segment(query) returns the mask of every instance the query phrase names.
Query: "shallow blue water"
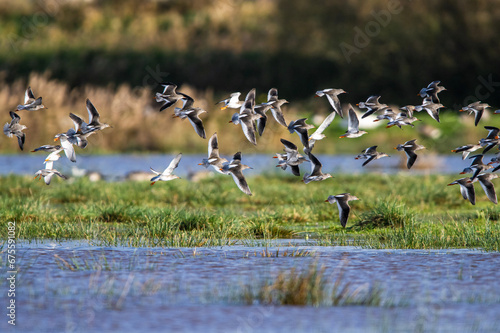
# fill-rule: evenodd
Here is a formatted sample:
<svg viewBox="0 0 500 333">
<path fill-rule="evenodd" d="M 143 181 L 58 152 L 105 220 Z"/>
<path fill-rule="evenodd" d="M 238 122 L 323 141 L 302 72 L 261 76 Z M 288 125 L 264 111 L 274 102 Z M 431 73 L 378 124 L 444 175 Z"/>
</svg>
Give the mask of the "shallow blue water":
<svg viewBox="0 0 500 333">
<path fill-rule="evenodd" d="M 427 174 L 440 173 L 457 174 L 470 164 L 470 160 L 463 161 L 459 155 L 420 155 L 412 170 L 407 170 L 405 164 L 405 154 L 396 152 L 392 157 L 373 161 L 366 167 L 362 167 L 363 160 L 355 160 L 353 155 L 318 155 L 319 160 L 323 163 L 323 172 L 336 173 L 363 173 L 370 172 L 393 173 L 423 173 Z M 68 175 L 79 174 L 78 169 L 82 172 L 94 171 L 100 173 L 108 180 L 118 180 L 122 179 L 132 172 L 143 172 L 150 173 L 149 167 L 162 171 L 175 155 L 151 154 L 85 155 L 78 154 L 76 163 L 70 162 L 64 155 L 53 164 L 55 168 Z M 44 154 L 34 154 L 0 155 L 0 175 L 14 174 L 31 175 L 43 167 Z M 245 170 L 245 174 L 250 175 L 265 173 L 290 173 L 289 169 L 285 171 L 275 167 L 277 160 L 270 155 L 255 154 L 249 155 L 244 154 L 241 161 L 254 169 Z M 184 155 L 176 171 L 177 176 L 185 177 L 189 174 L 206 171 L 204 167 L 198 165 L 206 155 Z M 306 162 L 301 165 L 302 173 L 310 171 L 310 163 Z M 212 168 L 208 168 L 209 172 L 214 172 Z M 232 156 L 226 156 L 229 160 Z"/>
<path fill-rule="evenodd" d="M 0 331 L 5 332 L 86 332 L 90 331 L 151 332 L 368 332 L 497 332 L 500 324 L 500 253 L 489 253 L 473 250 L 373 250 L 350 247 L 319 247 L 302 242 L 286 240 L 269 244 L 267 250 L 272 253 L 307 251 L 309 255 L 302 257 L 267 257 L 262 255 L 263 247 L 239 246 L 208 248 L 140 248 L 92 246 L 84 242 L 43 242 L 35 244 L 18 243 L 17 326 L 14 330 L 6 323 L 6 319 L 0 320 Z M 342 275 L 341 281 L 361 290 L 376 285 L 382 292 L 383 306 L 356 306 L 334 307 L 248 305 L 236 300 L 242 285 L 254 284 L 292 269 L 305 270 L 312 264 L 324 267 L 328 281 L 333 282 Z M 0 304 L 7 304 L 6 294 L 1 292 Z M 0 288 L 6 289 L 5 278 L 2 273 Z M 64 262 L 78 268 L 71 271 Z"/>
</svg>

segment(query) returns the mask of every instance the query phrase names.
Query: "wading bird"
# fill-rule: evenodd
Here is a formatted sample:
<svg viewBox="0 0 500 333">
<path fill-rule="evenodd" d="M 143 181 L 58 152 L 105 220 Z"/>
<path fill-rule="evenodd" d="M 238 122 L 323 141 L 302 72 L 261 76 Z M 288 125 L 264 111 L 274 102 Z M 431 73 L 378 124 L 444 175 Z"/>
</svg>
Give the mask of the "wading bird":
<svg viewBox="0 0 500 333">
<path fill-rule="evenodd" d="M 338 207 L 339 211 L 340 222 L 343 228 L 345 228 L 348 220 L 351 208 L 348 203 L 350 201 L 354 200 L 358 200 L 360 199 L 355 196 L 348 193 L 344 193 L 336 195 L 331 195 L 324 201 L 329 203 L 332 204 L 336 202 Z"/>
</svg>

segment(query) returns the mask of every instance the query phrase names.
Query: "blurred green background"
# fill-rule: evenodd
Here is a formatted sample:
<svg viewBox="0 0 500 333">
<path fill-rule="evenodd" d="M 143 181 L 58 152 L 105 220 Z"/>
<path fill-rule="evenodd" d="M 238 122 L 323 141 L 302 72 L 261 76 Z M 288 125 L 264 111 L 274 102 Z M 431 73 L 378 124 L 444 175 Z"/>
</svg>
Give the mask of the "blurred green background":
<svg viewBox="0 0 500 333">
<path fill-rule="evenodd" d="M 486 119 L 475 129 L 471 115 L 457 115 L 461 106 L 480 99 L 500 109 L 500 50 L 498 39 L 500 32 L 500 0 L 415 0 L 411 1 L 355 0 L 319 0 L 314 2 L 294 0 L 108 0 L 67 1 L 61 0 L 7 0 L 0 3 L 0 101 L 5 108 L 4 119 L 9 120 L 8 111 L 21 102 L 27 85 L 31 85 L 37 96 L 43 96 L 50 122 L 40 115 L 20 114 L 27 126 L 28 147 L 44 144 L 58 132 L 66 131 L 72 123 L 66 116 L 69 111 L 86 116 L 85 99 L 89 96 L 101 113 L 103 121 L 113 124 L 113 140 L 103 131 L 97 151 L 133 151 L 137 150 L 205 152 L 207 143 L 196 136 L 187 122 L 175 128 L 168 112 L 156 113 L 160 106 L 153 101 L 154 92 L 161 90 L 156 81 L 173 81 L 210 112 L 201 118 L 207 121 L 207 137 L 215 131 L 224 131 L 229 138 L 242 138 L 241 130 L 227 123 L 232 112 L 218 110 L 213 104 L 235 90 L 245 93 L 252 88 L 257 88 L 259 101 L 263 101 L 269 88 L 277 86 L 281 97 L 291 101 L 285 108 L 287 121 L 299 116 L 325 115 L 330 110 L 326 100 L 313 99 L 314 91 L 325 88 L 343 88 L 349 93 L 341 96 L 341 102 L 355 104 L 373 94 L 382 95 L 381 102 L 400 106 L 420 103 L 419 90 L 433 80 L 441 80 L 447 91 L 440 94 L 445 107 L 443 124 L 437 124 L 424 114 L 416 115 L 427 124 L 441 130 L 441 136 L 426 135 L 427 130 L 403 130 L 381 128 L 343 148 L 318 145 L 318 152 L 331 153 L 361 149 L 372 143 L 397 142 L 418 137 L 441 153 L 460 145 L 475 142 L 487 133 L 481 126 L 496 124 Z M 242 141 L 237 148 L 258 152 L 280 149 L 279 137 L 287 135 L 286 129 L 274 126 L 266 133 L 256 148 Z M 345 125 L 337 121 L 326 135 L 334 138 L 345 131 Z M 15 142 L 8 142 L 4 135 L 0 149 L 5 152 L 16 151 Z M 147 134 L 140 127 L 145 124 L 158 124 Z"/>
</svg>

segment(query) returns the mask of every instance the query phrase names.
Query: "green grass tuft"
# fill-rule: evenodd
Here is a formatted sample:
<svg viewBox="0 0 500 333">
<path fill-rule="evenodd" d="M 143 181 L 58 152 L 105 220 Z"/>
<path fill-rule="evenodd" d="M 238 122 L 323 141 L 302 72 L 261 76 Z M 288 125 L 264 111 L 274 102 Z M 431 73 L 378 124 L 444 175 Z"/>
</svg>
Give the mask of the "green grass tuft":
<svg viewBox="0 0 500 333">
<path fill-rule="evenodd" d="M 413 222 L 415 215 L 412 211 L 405 207 L 405 205 L 389 199 L 390 202 L 380 202 L 371 210 L 365 212 L 360 216 L 359 220 L 352 228 L 353 230 L 357 230 L 381 228 L 399 228 L 403 227 L 407 224 Z"/>
<path fill-rule="evenodd" d="M 240 298 L 244 300 L 248 304 L 283 305 L 306 306 L 345 306 L 354 305 L 377 306 L 382 305 L 382 290 L 375 285 L 371 286 L 365 284 L 355 287 L 345 280 L 342 273 L 332 282 L 325 273 L 325 267 L 318 267 L 318 263 L 314 262 L 305 270 L 301 271 L 297 269 L 293 268 L 289 271 L 280 271 L 276 277 L 264 281 L 256 287 L 248 285 L 244 286 Z"/>
</svg>

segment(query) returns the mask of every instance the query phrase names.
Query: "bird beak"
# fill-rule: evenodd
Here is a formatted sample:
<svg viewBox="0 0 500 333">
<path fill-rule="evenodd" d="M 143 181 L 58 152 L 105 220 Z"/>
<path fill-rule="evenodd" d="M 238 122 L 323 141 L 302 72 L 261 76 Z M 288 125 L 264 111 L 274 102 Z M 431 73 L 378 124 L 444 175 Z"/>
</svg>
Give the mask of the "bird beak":
<svg viewBox="0 0 500 333">
<path fill-rule="evenodd" d="M 273 156 L 272 158 L 279 158 L 277 156 Z"/>
<path fill-rule="evenodd" d="M 232 120 L 230 120 L 229 123 L 232 123 Z"/>
<path fill-rule="evenodd" d="M 373 120 L 373 122 L 378 122 L 379 120 L 380 119 L 377 119 Z"/>
<path fill-rule="evenodd" d="M 387 125 L 386 128 L 390 128 L 395 125 Z"/>
<path fill-rule="evenodd" d="M 221 107 L 221 110 L 225 110 L 227 107 L 228 106 L 225 106 Z"/>
<path fill-rule="evenodd" d="M 199 163 L 198 165 L 203 165 L 203 163 Z"/>
<path fill-rule="evenodd" d="M 499 138 L 498 134 L 496 137 L 495 135 L 495 139 L 499 139 Z"/>
<path fill-rule="evenodd" d="M 356 106 L 359 106 L 359 103 L 357 103 Z"/>
<path fill-rule="evenodd" d="M 323 202 L 329 202 L 328 199 Z"/>
<path fill-rule="evenodd" d="M 338 138 L 345 138 L 345 135 L 343 135 Z"/>
<path fill-rule="evenodd" d="M 460 172 L 460 174 L 467 174 L 464 172 Z"/>
<path fill-rule="evenodd" d="M 54 137 L 54 142 L 58 141 L 59 139 L 59 137 L 55 138 Z"/>
<path fill-rule="evenodd" d="M 155 182 L 153 182 L 150 184 L 151 186 L 155 184 Z"/>
<path fill-rule="evenodd" d="M 396 150 L 398 148 L 396 147 L 392 148 Z"/>
<path fill-rule="evenodd" d="M 491 165 L 495 162 L 490 162 L 486 165 Z"/>
<path fill-rule="evenodd" d="M 456 185 L 452 183 L 451 183 L 446 185 L 449 186 Z"/>
<path fill-rule="evenodd" d="M 456 150 L 454 149 L 452 150 L 450 151 L 452 152 L 456 152 Z"/>
<path fill-rule="evenodd" d="M 460 109 L 459 112 L 464 112 L 464 110 L 462 109 Z"/>
</svg>

